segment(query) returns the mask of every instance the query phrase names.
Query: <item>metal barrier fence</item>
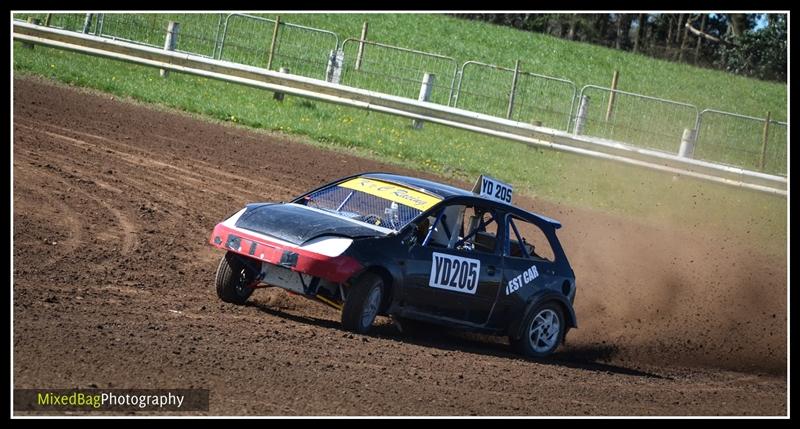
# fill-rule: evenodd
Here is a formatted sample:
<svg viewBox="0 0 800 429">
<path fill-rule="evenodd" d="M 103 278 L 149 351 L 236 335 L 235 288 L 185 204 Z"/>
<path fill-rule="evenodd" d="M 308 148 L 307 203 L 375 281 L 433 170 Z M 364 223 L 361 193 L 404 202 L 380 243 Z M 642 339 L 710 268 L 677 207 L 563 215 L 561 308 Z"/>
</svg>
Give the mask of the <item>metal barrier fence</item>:
<svg viewBox="0 0 800 429">
<path fill-rule="evenodd" d="M 431 86 L 429 102 L 448 106 L 453 95 L 456 75 L 458 68 L 456 60 L 446 56 L 373 42 L 356 39 L 347 39 L 341 44 L 344 55 L 341 84 L 382 92 L 388 94 L 417 99 L 426 73 L 436 75 Z"/>
<path fill-rule="evenodd" d="M 576 133 L 626 143 L 640 147 L 674 153 L 678 153 L 684 129 L 694 129 L 698 116 L 698 108 L 691 104 L 591 85 L 586 85 L 581 90 L 577 101 L 578 107 L 575 117 L 575 125 Z"/>
<path fill-rule="evenodd" d="M 287 68 L 290 73 L 325 80 L 326 69 L 330 52 L 338 49 L 339 42 L 338 35 L 329 31 L 279 21 L 276 29 L 276 20 L 259 16 L 243 14 L 229 14 L 225 18 L 216 58 L 228 61 L 276 70 Z"/>
<path fill-rule="evenodd" d="M 788 126 L 786 122 L 771 120 L 765 131 L 766 119 L 709 109 L 701 111 L 697 123 L 697 138 L 694 150 L 694 158 L 740 166 L 746 168 L 785 176 L 787 172 Z"/>
<path fill-rule="evenodd" d="M 556 129 L 569 129 L 577 91 L 576 85 L 572 81 L 522 71 L 474 61 L 467 61 L 462 65 L 452 106 L 487 114 Z"/>
<path fill-rule="evenodd" d="M 194 54 L 212 58 L 216 49 L 216 42 L 221 30 L 224 14 L 192 14 L 188 13 L 168 14 L 139 14 L 106 13 L 97 15 L 96 20 L 97 35 L 115 40 L 121 40 L 156 47 L 163 47 L 169 21 L 174 21 L 180 23 L 180 28 L 177 34 L 176 51 Z"/>
<path fill-rule="evenodd" d="M 87 21 L 87 14 L 53 14 L 35 13 L 33 14 L 24 14 L 24 16 L 15 16 L 16 19 L 25 18 L 33 18 L 38 20 L 41 25 L 70 31 L 83 32 L 94 34 L 96 29 L 94 24 L 95 22 L 93 18 Z"/>
<path fill-rule="evenodd" d="M 326 82 L 321 80 L 270 71 L 264 69 L 146 46 L 20 22 L 13 22 L 14 40 L 23 44 L 37 45 L 141 64 L 152 67 L 180 72 L 307 98 L 420 120 L 522 142 L 530 145 L 620 162 L 685 176 L 787 196 L 787 178 L 688 158 L 669 153 L 637 148 L 531 125 L 456 108 Z"/>
<path fill-rule="evenodd" d="M 540 126 L 568 131 L 671 153 L 678 153 L 684 128 L 696 130 L 694 158 L 784 175 L 787 171 L 788 123 L 771 120 L 766 140 L 762 137 L 765 119 L 708 109 L 699 114 L 695 105 L 592 85 L 583 86 L 578 96 L 575 84 L 568 80 L 521 71 L 518 65 L 513 69 L 468 60 L 459 68 L 454 58 L 365 40 L 347 39 L 340 46 L 338 35 L 330 31 L 282 22 L 256 15 L 183 13 L 177 14 L 142 14 L 109 13 L 97 14 L 15 14 L 14 19 L 35 17 L 41 25 L 159 48 L 163 47 L 169 20 L 179 22 L 176 51 L 274 70 L 286 67 L 290 73 L 417 100 L 423 85 L 429 94 L 428 101 Z M 432 82 L 424 80 L 427 73 L 435 76 Z"/>
</svg>

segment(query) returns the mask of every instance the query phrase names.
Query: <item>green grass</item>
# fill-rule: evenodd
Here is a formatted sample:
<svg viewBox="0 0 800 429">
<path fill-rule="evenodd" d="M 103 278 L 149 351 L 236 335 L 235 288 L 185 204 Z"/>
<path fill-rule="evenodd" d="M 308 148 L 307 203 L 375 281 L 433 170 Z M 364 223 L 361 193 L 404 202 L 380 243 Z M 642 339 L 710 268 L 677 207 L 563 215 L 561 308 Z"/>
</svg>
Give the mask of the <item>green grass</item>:
<svg viewBox="0 0 800 429">
<path fill-rule="evenodd" d="M 361 69 L 355 70 L 356 42 L 344 44 L 345 60 L 341 83 L 416 99 L 424 71 L 437 75 L 431 98 L 433 102 L 444 104 L 455 102 L 452 71 L 469 59 L 510 67 L 520 59 L 522 70 L 571 80 L 580 88 L 587 84 L 609 86 L 613 70 L 620 71 L 619 89 L 693 104 L 700 109 L 711 108 L 760 117 L 770 110 L 773 119 L 785 120 L 787 100 L 786 85 L 743 78 L 721 72 L 658 60 L 639 55 L 478 22 L 430 14 L 289 14 L 281 17 L 281 21 L 329 30 L 339 35 L 339 42 L 360 36 L 363 21 L 370 22 L 369 40 L 453 57 L 454 61 L 427 58 L 370 46 L 365 49 Z M 694 127 L 695 110 L 622 95 L 618 97 L 614 114 L 606 120 L 607 92 L 589 89 L 591 101 L 586 131 L 589 135 L 623 141 L 629 144 L 677 153 L 683 129 Z M 208 56 L 214 55 L 221 14 L 105 14 L 103 33 L 161 46 L 167 21 L 174 20 L 181 22 L 179 49 Z M 696 154 L 700 159 L 731 164 L 753 169 L 758 167 L 761 150 L 761 123 L 718 116 L 711 128 L 703 126 Z M 569 129 L 570 115 L 576 108 L 570 86 L 522 75 L 516 93 L 513 119 L 559 129 Z M 327 54 L 337 44 L 332 36 L 284 26 L 279 33 L 272 70 L 287 66 L 292 73 L 324 79 Z M 512 73 L 471 66 L 465 69 L 458 107 L 498 116 L 506 115 Z M 267 63 L 267 49 L 273 30 L 273 23 L 234 16 L 229 22 L 221 58 L 264 68 Z M 786 128 L 776 127 L 769 140 L 765 172 L 786 175 Z M 54 14 L 50 24 L 76 30 L 84 25 L 81 14 Z M 274 14 L 260 14 L 275 19 Z"/>
<path fill-rule="evenodd" d="M 269 92 L 172 72 L 168 79 L 161 79 L 155 69 L 37 46 L 34 50 L 23 49 L 14 42 L 14 70 L 16 75 L 37 75 L 74 85 L 92 88 L 141 101 L 165 106 L 248 127 L 307 137 L 309 142 L 338 150 L 343 150 L 424 171 L 472 182 L 479 174 L 486 173 L 513 184 L 519 192 L 554 202 L 590 208 L 633 217 L 656 223 L 699 225 L 740 233 L 744 224 L 757 240 L 785 252 L 786 234 L 786 198 L 683 178 L 676 180 L 667 174 L 530 147 L 522 144 L 426 123 L 422 130 L 413 130 L 408 119 L 289 97 L 282 103 L 275 102 Z M 376 16 L 370 16 L 371 26 Z"/>
</svg>

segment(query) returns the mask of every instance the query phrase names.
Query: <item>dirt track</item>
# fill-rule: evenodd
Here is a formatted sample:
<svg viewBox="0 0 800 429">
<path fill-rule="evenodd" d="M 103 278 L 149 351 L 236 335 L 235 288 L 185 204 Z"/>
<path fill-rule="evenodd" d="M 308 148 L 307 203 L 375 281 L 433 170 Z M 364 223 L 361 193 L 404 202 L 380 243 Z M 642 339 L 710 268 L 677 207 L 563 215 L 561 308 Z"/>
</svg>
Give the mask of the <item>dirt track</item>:
<svg viewBox="0 0 800 429">
<path fill-rule="evenodd" d="M 214 224 L 250 201 L 284 200 L 341 175 L 376 170 L 410 173 L 396 167 L 314 148 L 260 133 L 205 122 L 35 80 L 14 80 L 13 142 L 14 250 L 14 387 L 19 388 L 211 388 L 211 414 L 310 415 L 564 415 L 786 414 L 786 262 L 761 255 L 744 242 L 695 229 L 667 230 L 570 207 L 555 207 L 536 201 L 536 209 L 562 221 L 561 237 L 577 275 L 576 311 L 579 324 L 557 356 L 548 362 L 527 362 L 510 353 L 501 340 L 439 331 L 425 336 L 404 336 L 385 320 L 373 336 L 350 335 L 340 329 L 336 311 L 274 290 L 257 291 L 249 306 L 239 307 L 219 302 L 212 287 L 219 252 L 205 243 Z M 532 207 L 535 201 L 520 199 L 521 206 Z"/>
</svg>

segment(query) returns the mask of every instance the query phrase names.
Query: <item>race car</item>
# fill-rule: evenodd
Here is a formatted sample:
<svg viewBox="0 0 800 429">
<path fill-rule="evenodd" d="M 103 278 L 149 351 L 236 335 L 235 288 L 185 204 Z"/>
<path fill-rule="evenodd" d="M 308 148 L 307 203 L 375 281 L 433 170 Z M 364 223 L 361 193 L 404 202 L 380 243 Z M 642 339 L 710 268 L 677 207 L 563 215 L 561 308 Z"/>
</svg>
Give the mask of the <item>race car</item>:
<svg viewBox="0 0 800 429">
<path fill-rule="evenodd" d="M 487 334 L 508 336 L 512 346 L 527 357 L 546 357 L 554 352 L 571 328 L 578 327 L 573 307 L 576 291 L 574 273 L 555 232 L 562 225 L 557 221 L 512 205 L 512 186 L 482 174 L 471 191 L 419 178 L 383 173 L 365 173 L 339 179 L 285 203 L 251 203 L 214 227 L 209 243 L 225 252 L 219 263 L 215 279 L 218 297 L 227 303 L 244 304 L 256 288 L 278 287 L 317 301 L 341 311 L 341 323 L 345 329 L 363 334 L 369 331 L 377 315 L 389 316 L 399 325 L 439 325 Z"/>
</svg>

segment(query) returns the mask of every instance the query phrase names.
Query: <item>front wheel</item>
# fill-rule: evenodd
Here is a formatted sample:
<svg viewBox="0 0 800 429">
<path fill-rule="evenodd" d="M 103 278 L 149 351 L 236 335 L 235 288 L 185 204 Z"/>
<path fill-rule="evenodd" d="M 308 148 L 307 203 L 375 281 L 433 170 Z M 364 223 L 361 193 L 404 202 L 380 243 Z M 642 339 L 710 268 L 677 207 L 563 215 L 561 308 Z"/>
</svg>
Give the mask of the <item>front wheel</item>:
<svg viewBox="0 0 800 429">
<path fill-rule="evenodd" d="M 251 286 L 255 279 L 255 277 L 236 254 L 228 251 L 221 259 L 218 268 L 215 281 L 217 294 L 223 301 L 240 305 L 245 303 L 254 290 Z"/>
<path fill-rule="evenodd" d="M 367 333 L 371 327 L 378 312 L 383 298 L 383 281 L 381 277 L 372 273 L 367 273 L 358 280 L 350 289 L 345 301 L 342 311 L 342 324 L 345 329 L 361 334 Z"/>
<path fill-rule="evenodd" d="M 522 334 L 519 339 L 511 338 L 511 344 L 522 354 L 529 357 L 538 358 L 546 357 L 553 353 L 554 351 L 563 340 L 566 328 L 563 313 L 559 305 L 551 302 L 539 305 L 531 312 L 524 322 Z"/>
</svg>

